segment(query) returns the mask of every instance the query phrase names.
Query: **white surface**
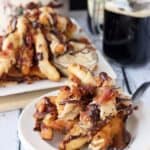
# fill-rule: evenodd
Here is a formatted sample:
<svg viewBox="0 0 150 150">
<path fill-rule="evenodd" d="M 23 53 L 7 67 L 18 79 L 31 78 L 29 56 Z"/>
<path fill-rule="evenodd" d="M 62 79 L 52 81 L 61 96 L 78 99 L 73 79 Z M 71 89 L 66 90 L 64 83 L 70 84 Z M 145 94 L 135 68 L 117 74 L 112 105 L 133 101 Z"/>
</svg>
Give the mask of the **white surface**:
<svg viewBox="0 0 150 150">
<path fill-rule="evenodd" d="M 19 139 L 17 136 L 17 123 L 19 115 L 19 110 L 15 111 L 3 113 L 0 113 L 0 149 L 3 150 L 24 150 L 22 145 L 20 145 L 19 140 Z M 150 63 L 143 67 L 133 68 L 126 67 L 126 69 L 127 77 L 129 81 L 129 85 L 132 91 L 133 91 L 142 83 L 146 81 L 150 81 L 150 75 L 149 77 L 150 71 Z M 87 27 L 86 16 L 87 15 L 86 12 L 81 11 L 77 12 L 78 11 L 74 12 L 71 12 L 70 15 L 75 18 L 84 29 L 90 38 L 94 43 L 96 45 L 97 49 L 101 49 L 101 44 L 99 40 L 95 40 L 99 37 L 95 37 L 95 36 L 90 34 Z M 126 83 L 124 82 L 124 78 L 122 72 L 122 70 L 120 66 L 115 64 L 111 62 L 111 66 L 112 66 L 117 75 L 117 77 L 118 85 L 122 87 L 125 91 L 126 89 Z M 150 90 L 148 90 L 143 98 L 143 100 L 149 100 L 150 98 Z M 136 150 L 147 150 L 142 148 L 138 149 L 138 147 L 137 146 Z M 140 142 L 143 141 L 142 139 L 138 144 L 140 145 Z M 145 124 L 143 124 L 143 129 L 145 126 Z M 148 137 L 147 142 L 149 142 L 149 138 Z M 147 131 L 147 134 L 149 134 L 149 131 Z M 10 96 L 10 100 L 11 102 L 11 98 Z M 150 150 L 150 148 L 148 149 L 149 150 Z"/>
<path fill-rule="evenodd" d="M 34 126 L 35 122 L 32 114 L 34 114 L 35 110 L 35 105 L 40 99 L 41 101 L 41 97 L 39 98 L 35 100 L 35 101 L 25 108 L 23 112 L 20 117 L 18 125 L 18 131 L 19 137 L 22 143 L 26 150 L 49 150 L 49 149 L 53 150 L 57 150 L 57 148 L 61 139 L 60 137 L 62 137 L 61 134 L 58 134 L 53 137 L 55 137 L 53 141 L 49 142 L 42 140 L 38 132 L 33 131 Z M 149 113 L 150 115 L 150 110 L 148 106 L 150 106 L 150 101 L 148 101 L 144 100 L 146 101 L 141 101 L 141 103 L 139 105 L 139 109 L 134 113 L 130 119 L 127 124 L 129 130 L 131 134 L 132 137 L 133 135 L 133 140 L 129 147 L 125 150 L 137 150 L 137 146 L 139 149 L 148 150 L 150 149 L 150 143 L 146 140 L 149 138 L 149 134 L 146 133 L 149 131 L 150 131 L 150 120 Z M 57 91 L 56 91 L 47 94 L 43 96 L 42 97 L 47 96 L 55 96 L 57 93 Z M 144 123 L 144 128 L 143 126 Z"/>
</svg>

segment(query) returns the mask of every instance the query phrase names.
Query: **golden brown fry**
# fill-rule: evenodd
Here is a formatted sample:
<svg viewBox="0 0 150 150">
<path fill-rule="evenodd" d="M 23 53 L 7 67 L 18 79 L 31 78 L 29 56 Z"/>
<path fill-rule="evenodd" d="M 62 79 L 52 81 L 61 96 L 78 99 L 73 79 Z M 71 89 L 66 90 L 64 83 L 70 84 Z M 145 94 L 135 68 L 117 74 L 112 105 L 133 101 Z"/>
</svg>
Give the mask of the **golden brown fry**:
<svg viewBox="0 0 150 150">
<path fill-rule="evenodd" d="M 17 20 L 17 30 L 15 32 L 10 34 L 4 39 L 2 47 L 2 50 L 6 51 L 9 47 L 10 50 L 10 46 L 12 50 L 15 51 L 22 46 L 24 42 L 23 38 L 27 30 L 27 26 L 28 22 L 26 18 L 22 16 L 20 16 Z"/>
<path fill-rule="evenodd" d="M 87 46 L 87 44 L 75 41 L 70 41 L 69 44 L 74 50 L 75 51 L 79 51 L 85 49 Z"/>
<path fill-rule="evenodd" d="M 46 127 L 42 128 L 40 133 L 41 137 L 45 140 L 51 140 L 53 136 L 53 132 L 51 128 L 47 128 Z"/>
<path fill-rule="evenodd" d="M 118 138 L 117 140 L 122 141 L 122 139 L 119 139 L 120 138 L 123 137 L 124 124 L 122 119 L 118 117 L 114 117 L 116 118 L 112 118 L 112 120 L 105 126 L 96 134 L 91 142 L 91 144 L 89 146 L 90 149 L 93 150 L 107 150 L 107 149 L 111 144 L 112 146 L 113 140 L 116 137 L 118 137 Z"/>
<path fill-rule="evenodd" d="M 56 105 L 56 100 L 57 96 L 50 96 L 48 97 L 51 103 L 55 105 Z"/>
<path fill-rule="evenodd" d="M 49 113 L 47 114 L 46 114 L 42 122 L 43 122 L 43 124 L 47 127 L 51 127 L 52 122 L 53 124 L 52 120 L 53 122 L 56 118 L 57 117 Z"/>
<path fill-rule="evenodd" d="M 102 72 L 98 75 L 100 76 L 96 76 L 95 79 L 97 83 L 97 86 L 102 87 L 110 87 L 115 86 L 115 82 L 110 76 L 109 77 L 107 73 L 103 72 Z"/>
<path fill-rule="evenodd" d="M 89 85 L 96 86 L 97 84 L 91 72 L 89 71 L 84 67 L 80 65 L 76 64 L 72 64 L 68 67 L 68 71 L 70 75 L 71 74 L 75 76 L 80 80 L 83 85 Z"/>
<path fill-rule="evenodd" d="M 29 75 L 30 73 L 31 68 L 33 64 L 32 65 L 33 59 L 33 50 L 28 48 L 25 48 L 21 50 L 20 55 L 21 63 L 20 61 L 21 65 L 20 63 L 21 67 L 21 71 L 23 75 Z"/>
<path fill-rule="evenodd" d="M 27 27 L 26 28 L 27 20 L 24 18 L 26 17 L 19 17 L 17 23 L 17 30 L 13 33 L 9 34 L 3 41 L 2 50 L 3 50 L 0 54 L 0 76 L 5 73 L 8 73 L 9 69 L 16 63 L 16 53 L 17 49 L 21 47 L 23 43 L 23 37 L 26 31 Z"/>
<path fill-rule="evenodd" d="M 51 50 L 52 52 L 55 56 L 59 55 L 64 54 L 64 53 L 66 50 L 66 46 L 65 45 L 60 43 L 59 41 L 55 41 L 53 40 L 50 45 Z"/>
<path fill-rule="evenodd" d="M 42 79 L 46 79 L 46 76 L 40 72 L 39 68 L 37 67 L 32 67 L 29 73 L 29 76 L 36 76 Z"/>
<path fill-rule="evenodd" d="M 62 150 L 77 150 L 84 146 L 84 145 L 88 143 L 89 139 L 88 136 L 84 136 L 86 137 L 80 137 L 76 139 L 70 141 L 70 142 L 64 144 L 66 145 L 60 144 L 59 149 Z"/>
<path fill-rule="evenodd" d="M 64 105 L 62 105 L 60 104 L 64 101 L 63 100 L 67 99 L 70 95 L 70 89 L 67 87 L 62 87 L 60 90 L 56 99 L 56 103 L 58 114 L 58 116 L 62 114 L 61 113 L 64 109 Z"/>
<path fill-rule="evenodd" d="M 55 120 L 50 123 L 49 122 L 49 127 L 50 127 L 55 130 L 63 132 L 65 131 L 65 132 L 70 130 L 76 122 L 77 121 L 70 121 L 58 119 L 59 120 Z"/>
<path fill-rule="evenodd" d="M 68 20 L 67 25 L 66 32 L 65 33 L 68 38 L 69 39 L 70 39 L 75 37 L 75 34 L 77 30 L 77 28 L 76 24 L 73 23 L 72 20 Z"/>
<path fill-rule="evenodd" d="M 40 55 L 41 55 L 42 59 L 41 57 L 41 60 L 38 60 L 38 65 L 41 72 L 50 80 L 55 81 L 59 81 L 60 79 L 60 75 L 56 68 L 50 63 L 52 62 L 49 62 L 48 57 L 48 49 L 46 41 L 41 31 L 39 29 L 36 35 L 35 33 L 34 39 L 36 47 L 36 53 Z"/>
<path fill-rule="evenodd" d="M 53 116 L 47 116 L 49 118 L 54 117 L 56 120 L 57 115 L 56 104 L 55 99 L 56 101 L 56 96 L 51 96 L 49 97 L 44 97 L 35 105 L 36 107 L 37 112 L 42 113 L 44 112 L 46 117 L 46 115 L 49 114 Z"/>
<path fill-rule="evenodd" d="M 53 25 L 53 21 L 51 15 L 47 13 L 44 12 L 40 14 L 39 19 L 39 23 L 46 26 L 50 27 L 51 25 L 52 23 Z"/>
<path fill-rule="evenodd" d="M 73 120 L 78 117 L 79 113 L 81 109 L 81 106 L 76 104 L 67 102 L 67 100 L 71 100 L 69 96 L 72 96 L 73 100 L 74 98 L 76 102 L 79 98 L 80 100 L 80 96 L 81 96 L 79 92 L 80 91 L 75 90 L 75 88 L 71 89 L 68 88 L 70 87 L 65 87 L 61 89 L 56 99 L 56 103 L 58 114 L 58 118 L 60 119 L 69 120 Z"/>
<path fill-rule="evenodd" d="M 66 31 L 68 21 L 67 18 L 63 17 L 64 16 L 57 15 L 56 18 L 56 28 L 57 28 L 59 32 L 63 32 Z"/>
<path fill-rule="evenodd" d="M 45 111 L 45 103 L 43 99 L 41 100 L 36 104 L 36 108 L 37 112 L 41 113 Z"/>
<path fill-rule="evenodd" d="M 8 72 L 12 66 L 14 63 L 15 65 L 16 60 L 15 59 L 15 55 L 13 51 L 11 50 L 7 50 L 6 52 L 4 51 L 0 51 L 0 75 L 1 77 L 4 73 L 8 73 Z"/>
<path fill-rule="evenodd" d="M 67 132 L 62 142 L 60 143 L 59 148 L 61 150 L 75 150 L 80 149 L 87 144 L 90 143 L 89 148 L 92 150 L 106 150 L 111 147 L 119 149 L 123 149 L 127 144 L 124 135 L 126 133 L 125 128 L 125 124 L 124 119 L 125 115 L 119 111 L 117 106 L 121 106 L 119 102 L 116 100 L 120 94 L 118 90 L 112 84 L 103 85 L 103 80 L 110 82 L 109 78 L 104 79 L 106 76 L 101 77 L 102 83 L 95 83 L 99 77 L 95 78 L 90 72 L 83 67 L 79 65 L 70 65 L 74 68 L 71 71 L 72 80 L 75 84 L 61 88 L 57 96 L 54 97 L 53 104 L 56 106 L 55 111 L 57 111 L 57 117 L 53 117 L 51 113 L 47 113 L 44 117 L 42 115 L 42 125 L 47 127 L 53 130 L 56 130 L 62 132 Z M 37 110 L 42 112 L 45 108 L 40 104 L 42 106 L 37 108 Z M 90 73 L 88 77 L 86 75 Z M 85 80 L 86 76 L 88 78 Z M 129 111 L 125 109 L 124 111 Z M 38 128 L 38 121 L 37 126 Z"/>
<path fill-rule="evenodd" d="M 76 150 L 81 148 L 90 141 L 90 137 L 87 135 L 87 131 L 86 131 L 77 124 L 76 124 L 65 137 L 63 141 L 60 143 L 59 148 L 61 150 Z"/>
</svg>

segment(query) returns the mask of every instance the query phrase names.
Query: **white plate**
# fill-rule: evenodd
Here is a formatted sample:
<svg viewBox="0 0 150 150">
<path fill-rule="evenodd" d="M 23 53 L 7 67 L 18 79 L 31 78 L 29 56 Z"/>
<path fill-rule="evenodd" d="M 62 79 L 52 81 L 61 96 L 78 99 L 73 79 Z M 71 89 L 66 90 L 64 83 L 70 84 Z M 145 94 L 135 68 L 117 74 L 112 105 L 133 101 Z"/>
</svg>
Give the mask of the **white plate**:
<svg viewBox="0 0 150 150">
<path fill-rule="evenodd" d="M 56 88 L 61 86 L 65 85 L 66 81 L 67 83 L 67 78 L 62 78 L 59 82 L 55 82 L 47 80 L 36 81 L 31 84 L 23 83 L 16 84 L 4 87 L 0 87 L 0 96 L 5 96 L 17 94 L 29 92 L 41 90 L 48 89 Z M 109 75 L 114 79 L 116 79 L 116 75 L 112 68 L 106 60 L 102 55 L 100 52 L 97 52 L 99 59 L 98 68 L 96 72 L 105 72 L 109 74 L 107 75 Z"/>
<path fill-rule="evenodd" d="M 36 81 L 31 84 L 23 83 L 21 83 L 13 85 L 4 87 L 0 87 L 0 96 L 6 96 L 10 95 L 23 93 L 35 91 L 46 89 L 52 88 L 56 88 L 61 86 L 65 84 L 66 78 L 64 78 L 60 81 L 58 82 L 48 81 L 50 80 Z M 113 79 L 116 79 L 116 75 L 112 68 L 101 53 L 100 52 L 98 49 L 97 51 L 99 58 L 99 60 L 97 72 L 105 72 L 109 74 Z M 73 19 L 72 20 L 77 26 L 77 31 L 74 36 L 77 37 L 85 37 L 89 39 L 83 30 L 81 30 L 81 28 L 77 22 Z"/>
<path fill-rule="evenodd" d="M 18 131 L 19 137 L 22 143 L 24 148 L 27 150 L 56 150 L 58 149 L 57 146 L 60 141 L 61 137 L 60 135 L 56 134 L 53 141 L 49 142 L 42 140 L 38 132 L 35 132 L 33 131 L 34 123 L 33 113 L 35 112 L 35 104 L 42 98 L 39 98 L 35 100 L 35 101 L 25 108 L 23 112 L 20 117 L 18 124 Z M 139 108 L 132 116 L 128 121 L 127 126 L 133 138 L 133 140 L 129 146 L 130 147 L 125 150 L 150 150 L 149 134 L 150 130 L 150 116 L 149 118 L 150 111 L 149 107 L 150 105 L 150 101 L 141 101 L 140 105 L 139 103 Z M 58 91 L 54 91 L 56 92 L 52 92 L 45 95 L 44 96 L 56 95 Z"/>
<path fill-rule="evenodd" d="M 0 87 L 0 97 L 2 96 L 6 96 L 11 95 L 23 93 L 35 91 L 47 89 L 57 88 L 66 84 L 67 80 L 67 78 L 62 78 L 59 82 L 55 82 L 47 80 L 36 81 L 31 84 L 23 83 L 16 84 L 4 87 Z M 112 68 L 101 53 L 97 51 L 97 52 L 99 59 L 98 68 L 96 72 L 98 73 L 101 72 L 105 72 L 109 74 L 107 75 L 109 75 L 114 79 L 116 79 L 116 75 Z"/>
</svg>

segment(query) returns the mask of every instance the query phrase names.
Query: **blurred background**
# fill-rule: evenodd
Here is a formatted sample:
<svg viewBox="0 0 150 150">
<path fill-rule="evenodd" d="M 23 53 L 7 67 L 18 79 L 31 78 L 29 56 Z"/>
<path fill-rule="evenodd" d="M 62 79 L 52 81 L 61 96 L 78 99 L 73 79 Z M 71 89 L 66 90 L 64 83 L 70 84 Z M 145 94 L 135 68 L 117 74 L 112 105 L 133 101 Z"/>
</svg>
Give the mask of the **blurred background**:
<svg viewBox="0 0 150 150">
<path fill-rule="evenodd" d="M 86 9 L 87 7 L 87 0 L 70 0 L 70 9 L 73 10 L 77 10 Z"/>
</svg>

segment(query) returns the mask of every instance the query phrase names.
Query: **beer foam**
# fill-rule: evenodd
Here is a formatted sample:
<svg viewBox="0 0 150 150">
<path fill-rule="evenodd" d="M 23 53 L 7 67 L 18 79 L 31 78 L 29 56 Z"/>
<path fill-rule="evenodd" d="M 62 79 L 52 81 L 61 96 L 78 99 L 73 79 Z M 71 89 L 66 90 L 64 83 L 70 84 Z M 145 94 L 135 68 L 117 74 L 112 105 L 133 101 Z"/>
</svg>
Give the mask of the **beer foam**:
<svg viewBox="0 0 150 150">
<path fill-rule="evenodd" d="M 117 0 L 116 1 L 112 1 L 114 2 L 110 1 L 105 3 L 105 9 L 114 13 L 116 13 L 129 16 L 136 17 L 140 17 L 138 18 L 142 17 L 141 18 L 150 16 L 150 7 L 145 9 L 144 8 L 140 10 L 136 11 L 132 9 L 134 8 L 132 8 L 127 0 L 121 0 L 123 1 Z"/>
</svg>

